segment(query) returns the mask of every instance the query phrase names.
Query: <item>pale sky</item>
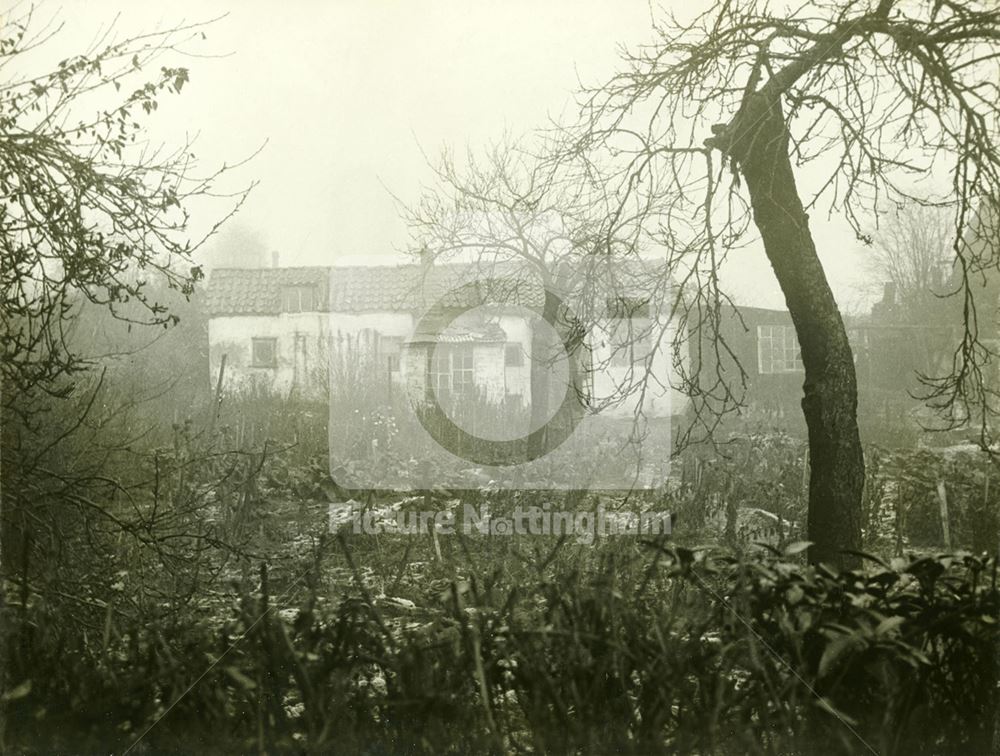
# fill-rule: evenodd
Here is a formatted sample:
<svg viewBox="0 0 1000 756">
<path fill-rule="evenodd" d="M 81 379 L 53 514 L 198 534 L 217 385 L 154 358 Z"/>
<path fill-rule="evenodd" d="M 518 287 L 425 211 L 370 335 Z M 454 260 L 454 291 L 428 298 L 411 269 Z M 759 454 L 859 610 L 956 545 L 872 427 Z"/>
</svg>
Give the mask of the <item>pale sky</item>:
<svg viewBox="0 0 1000 756">
<path fill-rule="evenodd" d="M 280 254 L 282 265 L 325 265 L 348 256 L 386 255 L 405 247 L 409 238 L 389 192 L 414 201 L 430 175 L 421 149 L 434 156 L 444 144 L 463 150 L 510 132 L 518 135 L 545 124 L 549 117 L 569 113 L 578 79 L 595 84 L 616 71 L 618 44 L 638 45 L 651 37 L 649 6 L 639 0 L 505 0 L 394 0 L 176 1 L 169 4 L 118 0 L 72 0 L 42 6 L 42 12 L 61 15 L 67 26 L 51 44 L 60 57 L 80 50 L 101 26 L 120 13 L 118 27 L 123 34 L 228 14 L 207 30 L 208 39 L 196 51 L 225 57 L 183 59 L 192 76 L 182 95 L 162 102 L 155 127 L 170 138 L 199 133 L 196 155 L 208 165 L 240 161 L 267 140 L 266 148 L 235 178 L 260 181 L 238 221 Z M 845 224 L 826 223 L 815 212 L 812 229 L 839 302 L 850 309 L 859 306 L 861 248 Z M 722 275 L 740 303 L 782 307 L 784 302 L 761 250 L 741 251 Z M 679 13 L 689 12 L 704 0 L 674 0 Z"/>
</svg>

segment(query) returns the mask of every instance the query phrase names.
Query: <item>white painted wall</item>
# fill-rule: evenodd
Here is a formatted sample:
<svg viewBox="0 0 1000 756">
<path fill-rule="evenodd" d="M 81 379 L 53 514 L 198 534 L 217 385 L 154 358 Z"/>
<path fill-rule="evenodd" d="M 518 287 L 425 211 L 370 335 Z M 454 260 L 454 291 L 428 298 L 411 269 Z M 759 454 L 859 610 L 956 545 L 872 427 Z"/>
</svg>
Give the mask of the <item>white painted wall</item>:
<svg viewBox="0 0 1000 756">
<path fill-rule="evenodd" d="M 357 343 L 366 329 L 371 329 L 384 336 L 411 337 L 416 319 L 409 313 L 289 313 L 265 316 L 225 316 L 212 318 L 209 323 L 210 362 L 212 386 L 217 379 L 222 354 L 228 355 L 224 387 L 230 390 L 255 387 L 286 395 L 296 386 L 307 396 L 323 400 L 333 375 L 330 365 L 330 355 L 340 343 Z M 523 367 L 505 367 L 505 344 L 481 344 L 476 347 L 475 372 L 477 383 L 485 388 L 490 397 L 498 400 L 506 395 L 530 397 L 530 324 L 523 315 L 501 313 L 496 321 L 507 335 L 507 343 L 519 344 L 526 356 Z M 675 387 L 680 383 L 672 363 L 671 346 L 675 331 L 672 323 L 663 332 L 651 366 L 651 378 L 647 382 L 643 410 L 650 417 L 663 417 L 682 413 L 687 400 Z M 405 344 L 400 357 L 401 369 L 392 380 L 409 383 L 418 392 L 423 390 L 426 355 L 423 349 L 406 349 Z M 277 338 L 277 368 L 254 367 L 251 363 L 252 338 Z M 607 396 L 628 377 L 628 368 L 604 366 L 594 374 L 595 395 Z M 630 417 L 636 414 L 638 396 L 606 411 L 610 417 Z M 612 346 L 593 342 L 596 364 L 600 366 L 609 359 Z M 630 380 L 636 381 L 645 369 L 640 364 Z M 299 334 L 300 353 L 296 355 L 296 334 Z M 373 379 L 380 382 L 385 378 L 380 375 Z"/>
<path fill-rule="evenodd" d="M 213 386 L 217 380 L 223 353 L 227 358 L 223 385 L 229 390 L 245 390 L 258 389 L 287 395 L 295 385 L 306 393 L 313 391 L 313 382 L 309 377 L 319 368 L 325 369 L 326 315 L 319 313 L 286 313 L 281 315 L 259 316 L 234 316 L 212 317 L 209 322 L 210 373 Z M 255 367 L 252 363 L 252 342 L 253 338 L 276 338 L 277 366 L 273 368 Z M 296 334 L 300 334 L 298 358 L 296 354 Z"/>
<path fill-rule="evenodd" d="M 529 359 L 531 343 L 531 329 L 529 321 L 524 316 L 503 314 L 499 316 L 498 321 L 500 326 L 507 335 L 508 343 L 515 344 L 523 351 L 522 367 L 504 367 L 506 390 L 507 395 L 520 396 L 525 402 L 530 396 L 530 364 Z"/>
<path fill-rule="evenodd" d="M 686 397 L 679 391 L 680 378 L 673 364 L 672 349 L 677 327 L 672 323 L 657 322 L 650 330 L 653 352 L 650 360 L 636 363 L 632 367 L 611 365 L 611 358 L 614 346 L 599 335 L 592 344 L 596 369 L 594 375 L 594 392 L 596 399 L 600 401 L 621 392 L 623 386 L 631 389 L 630 395 L 618 405 L 609 407 L 601 412 L 607 416 L 620 418 L 635 417 L 640 408 L 647 417 L 663 417 L 681 414 L 686 407 Z"/>
</svg>

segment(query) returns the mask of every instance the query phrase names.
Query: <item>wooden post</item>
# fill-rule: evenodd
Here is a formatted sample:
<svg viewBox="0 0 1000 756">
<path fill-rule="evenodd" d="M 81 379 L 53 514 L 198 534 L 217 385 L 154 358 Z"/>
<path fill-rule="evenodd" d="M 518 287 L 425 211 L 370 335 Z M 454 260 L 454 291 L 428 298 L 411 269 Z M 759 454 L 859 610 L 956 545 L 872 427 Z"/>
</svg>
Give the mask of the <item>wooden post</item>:
<svg viewBox="0 0 1000 756">
<path fill-rule="evenodd" d="M 951 551 L 951 544 L 949 524 L 947 495 L 945 483 L 942 479 L 937 485 L 937 493 L 939 499 L 944 545 L 946 551 Z"/>
<path fill-rule="evenodd" d="M 443 562 L 443 558 L 435 522 L 430 522 L 429 528 L 437 563 Z M 429 497 L 425 495 L 425 506 L 428 501 Z M 430 509 L 425 511 L 431 511 Z"/>
<path fill-rule="evenodd" d="M 423 509 L 429 512 L 433 510 L 434 503 L 432 493 L 432 483 L 430 475 L 430 466 L 428 462 L 423 462 L 420 467 Z M 430 535 L 433 546 L 436 559 L 439 563 L 442 562 L 442 554 L 435 525 L 432 521 L 429 525 Z"/>
<path fill-rule="evenodd" d="M 223 353 L 220 363 L 219 375 L 218 376 L 213 411 L 210 423 L 210 436 L 214 431 L 221 407 L 222 397 L 222 390 L 225 370 L 227 359 L 227 354 Z"/>
<path fill-rule="evenodd" d="M 897 479 L 895 489 L 896 495 L 894 501 L 895 515 L 894 519 L 895 533 L 895 556 L 900 558 L 903 554 L 903 518 L 904 494 L 906 490 L 902 481 Z"/>
</svg>

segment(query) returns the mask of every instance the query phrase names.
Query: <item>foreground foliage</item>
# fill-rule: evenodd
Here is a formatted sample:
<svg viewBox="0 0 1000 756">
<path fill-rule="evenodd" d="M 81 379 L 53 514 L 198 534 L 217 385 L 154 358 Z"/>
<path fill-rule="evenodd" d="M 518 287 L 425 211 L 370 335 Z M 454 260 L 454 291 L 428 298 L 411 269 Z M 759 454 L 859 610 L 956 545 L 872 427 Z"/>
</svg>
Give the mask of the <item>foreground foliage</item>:
<svg viewBox="0 0 1000 756">
<path fill-rule="evenodd" d="M 8 662 L 16 687 L 9 703 L 11 743 L 28 752 L 123 750 L 136 743 L 134 752 L 294 752 L 422 753 L 523 752 L 641 753 L 672 752 L 753 753 L 854 752 L 902 753 L 983 752 L 989 749 L 996 707 L 997 562 L 966 555 L 926 557 L 838 575 L 800 564 L 804 543 L 749 559 L 649 542 L 635 548 L 604 548 L 580 562 L 559 542 L 541 563 L 469 577 L 447 559 L 429 567 L 407 597 L 385 595 L 357 563 L 348 538 L 325 538 L 305 574 L 295 607 L 285 606 L 294 584 L 272 586 L 262 566 L 259 589 L 235 599 L 225 620 L 193 610 L 122 626 L 109 615 L 102 634 L 63 625 L 41 600 L 22 607 Z M 326 561 L 337 592 L 328 596 L 317 579 Z"/>
<path fill-rule="evenodd" d="M 942 543 L 938 485 L 946 484 L 954 544 L 975 547 L 975 528 L 995 506 L 990 467 L 972 453 L 869 452 L 873 473 L 866 503 L 865 536 L 876 553 L 912 556 L 839 576 L 804 566 L 798 539 L 804 517 L 803 445 L 777 433 L 749 433 L 679 464 L 671 486 L 623 506 L 674 512 L 680 523 L 668 541 L 599 537 L 594 545 L 552 536 L 327 535 L 330 475 L 324 455 L 325 416 L 313 408 L 256 399 L 227 405 L 201 429 L 185 422 L 130 446 L 118 442 L 134 415 L 120 410 L 109 379 L 86 390 L 46 440 L 25 436 L 5 460 L 7 568 L 7 743 L 16 752 L 196 752 L 526 753 L 811 752 L 929 753 L 986 751 L 993 732 L 997 601 L 994 561 L 966 555 L 933 556 Z M 441 486 L 421 497 L 372 497 L 373 509 L 427 509 L 487 503 L 495 509 L 546 502 L 531 492 L 458 492 Z M 559 507 L 593 507 L 593 497 L 566 497 Z M 71 432 L 89 405 L 97 406 L 82 429 Z M 698 547 L 705 539 L 726 544 L 724 549 Z M 776 546 L 772 553 L 751 544 L 765 539 Z M 749 511 L 765 526 L 744 522 Z"/>
</svg>

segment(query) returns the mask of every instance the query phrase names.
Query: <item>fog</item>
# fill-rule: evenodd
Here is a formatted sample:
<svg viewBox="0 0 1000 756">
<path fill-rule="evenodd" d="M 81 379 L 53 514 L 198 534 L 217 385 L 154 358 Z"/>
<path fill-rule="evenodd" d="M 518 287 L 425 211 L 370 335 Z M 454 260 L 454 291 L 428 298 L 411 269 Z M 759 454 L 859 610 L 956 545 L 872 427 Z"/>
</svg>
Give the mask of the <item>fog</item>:
<svg viewBox="0 0 1000 756">
<path fill-rule="evenodd" d="M 281 265 L 323 265 L 377 258 L 380 263 L 411 245 L 392 195 L 410 204 L 431 177 L 427 164 L 443 146 L 474 149 L 507 133 L 518 135 L 571 116 L 578 82 L 598 83 L 616 72 L 619 45 L 635 46 L 652 39 L 649 7 L 644 3 L 571 2 L 429 3 L 340 1 L 324 3 L 296 0 L 279 5 L 261 2 L 175 2 L 166 7 L 103 0 L 41 7 L 39 11 L 65 23 L 55 42 L 64 52 L 86 46 L 113 18 L 119 35 L 219 17 L 205 32 L 207 38 L 185 46 L 192 80 L 181 96 L 166 99 L 150 125 L 167 143 L 197 136 L 195 152 L 205 168 L 236 163 L 262 150 L 231 176 L 232 188 L 256 179 L 259 183 L 239 215 L 240 229 L 280 252 Z M 863 249 L 845 223 L 813 213 L 813 231 L 839 304 L 849 310 L 868 307 L 871 287 L 864 287 Z M 733 254 L 722 278 L 739 303 L 781 308 L 784 301 L 759 246 Z M 209 245 L 208 266 L 228 242 L 224 237 Z M 702 6 L 700 0 L 669 8 L 683 16 Z M 207 228 L 213 219 L 207 215 L 193 218 L 195 228 Z"/>
</svg>

